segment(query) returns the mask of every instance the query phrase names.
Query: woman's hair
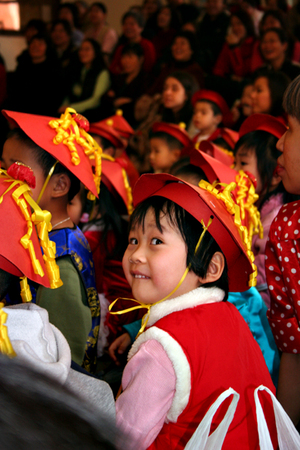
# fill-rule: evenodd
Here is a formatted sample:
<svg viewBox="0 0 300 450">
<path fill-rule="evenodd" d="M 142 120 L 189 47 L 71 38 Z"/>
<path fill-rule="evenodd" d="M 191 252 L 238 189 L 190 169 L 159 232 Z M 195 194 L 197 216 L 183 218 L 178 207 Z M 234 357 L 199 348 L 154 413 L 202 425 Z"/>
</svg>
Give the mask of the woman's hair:
<svg viewBox="0 0 300 450">
<path fill-rule="evenodd" d="M 130 17 L 134 19 L 136 21 L 140 28 L 144 28 L 145 24 L 145 21 L 142 15 L 142 14 L 139 13 L 135 11 L 127 11 L 122 17 L 121 23 L 123 25 L 126 19 Z"/>
<path fill-rule="evenodd" d="M 24 146 L 24 151 L 26 151 L 26 147 L 30 149 L 34 155 L 36 161 L 42 169 L 45 179 L 48 175 L 50 170 L 56 162 L 56 159 L 46 151 L 40 147 L 26 135 L 24 131 L 19 128 L 15 128 L 8 133 L 8 138 L 13 138 L 21 142 Z M 78 178 L 64 166 L 62 164 L 58 163 L 55 167 L 53 174 L 57 174 L 64 173 L 69 177 L 70 181 L 70 189 L 68 193 L 68 200 L 71 201 L 75 195 L 79 192 L 80 188 L 80 182 Z"/>
<path fill-rule="evenodd" d="M 101 2 L 95 2 L 91 4 L 90 8 L 94 7 L 95 6 L 99 8 L 103 13 L 104 14 L 108 13 L 107 12 L 107 8 L 106 5 Z"/>
<path fill-rule="evenodd" d="M 143 57 L 144 56 L 144 52 L 143 48 L 140 44 L 136 43 L 127 43 L 129 44 L 125 44 L 121 52 L 121 56 L 129 54 L 134 54 L 139 58 Z"/>
<path fill-rule="evenodd" d="M 92 60 L 91 70 L 96 70 L 98 74 L 98 72 L 106 67 L 102 54 L 101 47 L 99 43 L 95 40 L 91 38 L 87 38 L 82 41 L 84 42 L 88 42 L 92 45 L 95 55 L 95 57 L 93 61 Z"/>
<path fill-rule="evenodd" d="M 47 26 L 45 22 L 43 20 L 37 19 L 31 19 L 26 25 L 24 29 L 24 33 L 25 32 L 29 29 L 32 28 L 36 29 L 37 33 L 46 34 L 47 30 Z"/>
<path fill-rule="evenodd" d="M 262 30 L 268 16 L 269 17 L 273 17 L 280 22 L 281 26 L 282 29 L 287 30 L 287 22 L 286 18 L 282 12 L 283 11 L 277 10 L 267 10 L 264 14 L 261 20 L 259 25 Z"/>
<path fill-rule="evenodd" d="M 294 117 L 300 122 L 300 75 L 299 75 L 290 83 L 285 92 L 283 98 L 283 107 L 286 113 L 291 116 Z"/>
<path fill-rule="evenodd" d="M 79 17 L 78 10 L 75 4 L 70 2 L 66 2 L 66 3 L 61 4 L 58 9 L 58 12 L 65 8 L 69 10 L 71 13 L 72 14 L 74 27 L 77 28 L 79 20 L 78 19 Z"/>
<path fill-rule="evenodd" d="M 67 20 L 63 19 L 58 19 L 54 21 L 53 22 L 51 28 L 51 33 L 57 25 L 62 25 L 65 31 L 70 38 L 72 37 L 72 29 L 70 24 Z"/>
<path fill-rule="evenodd" d="M 164 9 L 169 9 L 169 10 L 171 14 L 170 24 L 169 25 L 170 29 L 174 29 L 176 30 L 180 28 L 180 21 L 179 16 L 177 10 L 172 7 L 172 6 L 168 4 L 164 4 L 159 10 L 157 15 Z"/>
<path fill-rule="evenodd" d="M 275 117 L 283 115 L 284 113 L 282 102 L 285 90 L 286 90 L 290 82 L 290 80 L 287 75 L 282 72 L 270 70 L 266 68 L 256 70 L 253 76 L 253 84 L 257 78 L 266 78 L 268 82 L 268 86 L 270 91 L 271 103 L 271 108 L 268 114 L 275 116 Z"/>
<path fill-rule="evenodd" d="M 232 13 L 231 18 L 233 17 L 237 17 L 243 24 L 246 29 L 246 33 L 247 37 L 254 37 L 255 35 L 255 30 L 253 21 L 251 17 L 246 11 L 242 10 L 235 11 L 237 12 Z"/>
<path fill-rule="evenodd" d="M 267 33 L 271 32 L 276 33 L 279 39 L 282 44 L 287 43 L 288 43 L 288 36 L 284 29 L 280 28 L 272 27 L 274 28 L 270 28 L 262 32 L 261 37 L 261 41 Z"/>
<path fill-rule="evenodd" d="M 179 231 L 187 247 L 187 256 L 186 265 L 190 266 L 190 270 L 200 277 L 205 278 L 213 255 L 217 252 L 223 253 L 213 237 L 207 230 L 203 237 L 199 248 L 195 254 L 196 245 L 203 230 L 202 225 L 190 214 L 184 209 L 172 201 L 159 196 L 149 197 L 138 205 L 131 216 L 129 225 L 130 229 L 136 225 L 144 227 L 145 219 L 147 213 L 149 209 L 154 211 L 157 228 L 162 232 L 162 228 L 160 222 L 161 217 L 164 216 L 168 219 L 170 226 Z M 225 268 L 220 278 L 214 282 L 201 285 L 206 288 L 214 286 L 218 287 L 224 290 L 226 295 L 224 299 L 225 301 L 229 290 L 228 283 L 227 266 L 225 256 Z"/>
</svg>

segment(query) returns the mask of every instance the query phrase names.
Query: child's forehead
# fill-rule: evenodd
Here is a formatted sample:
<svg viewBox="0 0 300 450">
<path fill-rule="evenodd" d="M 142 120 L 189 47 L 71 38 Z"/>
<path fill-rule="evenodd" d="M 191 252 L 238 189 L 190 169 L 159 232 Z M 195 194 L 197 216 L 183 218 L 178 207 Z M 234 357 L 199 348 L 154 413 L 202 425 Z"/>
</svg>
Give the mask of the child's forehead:
<svg viewBox="0 0 300 450">
<path fill-rule="evenodd" d="M 255 148 L 253 147 L 249 147 L 244 144 L 237 149 L 236 155 L 242 156 L 246 156 L 251 157 L 255 155 Z"/>
<path fill-rule="evenodd" d="M 147 232 L 145 231 L 158 230 L 163 233 L 175 231 L 177 232 L 177 228 L 174 222 L 174 218 L 172 212 L 168 213 L 164 208 L 161 210 L 156 211 L 152 205 L 147 210 L 143 215 L 138 215 L 132 223 L 129 231 L 142 231 L 143 233 Z"/>
<path fill-rule="evenodd" d="M 207 109 L 213 110 L 213 107 L 212 102 L 204 99 L 200 99 L 196 101 L 194 108 L 194 110 Z"/>
</svg>

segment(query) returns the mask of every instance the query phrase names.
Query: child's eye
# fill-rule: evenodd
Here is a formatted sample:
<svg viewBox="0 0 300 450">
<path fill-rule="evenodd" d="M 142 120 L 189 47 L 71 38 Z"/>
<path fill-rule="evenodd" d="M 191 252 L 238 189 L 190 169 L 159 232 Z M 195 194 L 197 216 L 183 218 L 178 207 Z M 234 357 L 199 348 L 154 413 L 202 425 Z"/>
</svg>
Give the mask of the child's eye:
<svg viewBox="0 0 300 450">
<path fill-rule="evenodd" d="M 160 239 L 156 238 L 152 238 L 151 240 L 151 244 L 153 245 L 157 245 L 162 244 L 162 241 Z"/>
<path fill-rule="evenodd" d="M 132 237 L 130 238 L 129 239 L 129 244 L 133 245 L 137 245 L 137 239 L 133 237 Z"/>
</svg>

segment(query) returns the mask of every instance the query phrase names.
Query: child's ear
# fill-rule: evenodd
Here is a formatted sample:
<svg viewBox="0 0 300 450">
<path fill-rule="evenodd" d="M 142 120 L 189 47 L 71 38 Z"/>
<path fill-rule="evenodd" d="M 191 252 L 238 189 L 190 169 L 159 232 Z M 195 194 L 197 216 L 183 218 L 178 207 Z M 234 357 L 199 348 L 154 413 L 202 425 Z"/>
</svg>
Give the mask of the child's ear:
<svg viewBox="0 0 300 450">
<path fill-rule="evenodd" d="M 173 157 L 174 162 L 177 162 L 179 160 L 181 153 L 181 149 L 175 149 L 172 151 Z"/>
<path fill-rule="evenodd" d="M 56 174 L 52 176 L 52 196 L 53 198 L 62 197 L 68 194 L 69 191 L 71 186 L 71 181 L 67 174 L 63 173 L 59 173 L 61 174 Z"/>
<path fill-rule="evenodd" d="M 215 117 L 215 123 L 217 126 L 222 122 L 223 118 L 222 114 L 217 114 L 213 117 Z"/>
<path fill-rule="evenodd" d="M 220 252 L 215 252 L 209 264 L 209 266 L 205 277 L 200 280 L 201 284 L 204 283 L 209 283 L 217 281 L 221 276 L 224 270 L 225 266 L 225 262 L 224 255 Z"/>
</svg>

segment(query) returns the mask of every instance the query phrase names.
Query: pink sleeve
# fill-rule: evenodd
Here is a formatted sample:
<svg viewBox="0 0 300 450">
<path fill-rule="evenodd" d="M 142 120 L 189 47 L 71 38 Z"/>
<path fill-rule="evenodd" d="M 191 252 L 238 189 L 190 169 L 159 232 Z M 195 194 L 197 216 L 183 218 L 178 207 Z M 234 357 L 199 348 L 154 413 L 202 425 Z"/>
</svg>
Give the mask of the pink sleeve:
<svg viewBox="0 0 300 450">
<path fill-rule="evenodd" d="M 102 42 L 102 52 L 104 53 L 111 54 L 113 51 L 116 45 L 118 40 L 118 36 L 116 32 L 113 28 L 110 28 L 105 35 Z"/>
<path fill-rule="evenodd" d="M 161 344 L 154 340 L 149 340 L 140 346 L 139 350 L 130 360 L 127 364 L 123 373 L 122 384 L 124 390 L 116 402 L 117 426 L 130 435 L 131 441 L 130 450 L 142 450 L 147 449 L 156 438 L 162 428 L 169 410 L 171 406 L 175 392 L 175 384 L 176 380 L 173 366 Z"/>
</svg>

